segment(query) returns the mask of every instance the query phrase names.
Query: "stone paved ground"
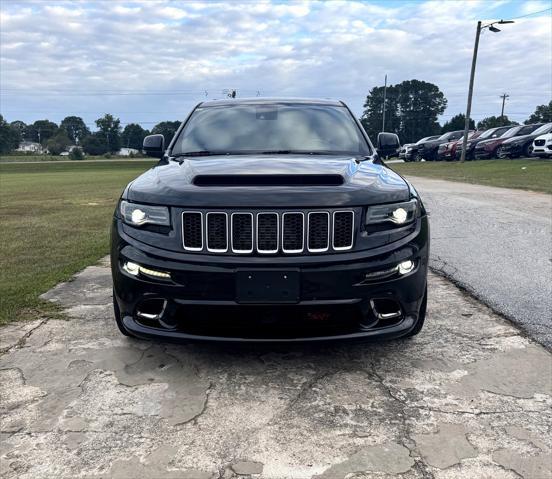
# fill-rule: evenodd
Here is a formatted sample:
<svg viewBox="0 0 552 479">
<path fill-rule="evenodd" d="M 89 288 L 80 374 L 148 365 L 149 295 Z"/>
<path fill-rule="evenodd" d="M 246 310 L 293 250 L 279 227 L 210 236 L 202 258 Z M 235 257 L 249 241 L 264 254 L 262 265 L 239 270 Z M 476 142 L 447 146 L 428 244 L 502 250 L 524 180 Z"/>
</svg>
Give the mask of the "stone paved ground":
<svg viewBox="0 0 552 479">
<path fill-rule="evenodd" d="M 550 353 L 442 278 L 430 274 L 430 301 L 426 328 L 417 338 L 376 344 L 354 345 L 267 347 L 233 347 L 203 344 L 173 345 L 127 339 L 119 334 L 112 319 L 110 275 L 105 264 L 88 268 L 69 283 L 60 285 L 46 295 L 64 306 L 71 320 L 12 324 L 1 329 L 0 396 L 1 431 L 0 474 L 2 478 L 216 478 L 342 478 L 537 479 L 552 477 L 552 363 Z"/>
</svg>

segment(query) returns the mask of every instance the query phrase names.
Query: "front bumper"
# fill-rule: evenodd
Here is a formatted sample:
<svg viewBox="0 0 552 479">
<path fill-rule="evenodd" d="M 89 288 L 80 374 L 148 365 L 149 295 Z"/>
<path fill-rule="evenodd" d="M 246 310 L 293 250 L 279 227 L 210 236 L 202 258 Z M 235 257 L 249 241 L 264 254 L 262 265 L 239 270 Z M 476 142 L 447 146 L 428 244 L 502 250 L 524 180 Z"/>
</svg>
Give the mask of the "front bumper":
<svg viewBox="0 0 552 479">
<path fill-rule="evenodd" d="M 429 228 L 426 216 L 419 219 L 415 231 L 409 236 L 384 247 L 371 250 L 316 256 L 275 257 L 271 258 L 250 256 L 226 257 L 171 252 L 140 243 L 126 235 L 117 219 L 113 221 L 111 260 L 115 299 L 119 307 L 124 328 L 133 335 L 164 340 L 198 340 L 272 342 L 293 341 L 317 341 L 341 339 L 389 339 L 406 335 L 415 327 L 426 290 L 429 243 Z M 288 302 L 277 301 L 247 304 L 236 299 L 237 274 L 244 271 L 284 271 L 297 272 L 299 280 L 299 296 Z M 171 280 L 161 280 L 149 277 L 129 275 L 121 266 L 128 260 L 151 269 L 171 273 Z M 160 324 L 140 318 L 140 309 L 147 300 L 164 300 L 163 313 L 167 315 Z M 376 280 L 366 280 L 366 273 L 387 270 L 406 260 L 414 260 L 416 267 L 409 273 Z M 397 304 L 400 316 L 383 320 L 376 307 Z"/>
<path fill-rule="evenodd" d="M 523 149 L 523 144 L 502 144 L 498 149 L 497 153 L 499 158 L 515 158 L 521 156 Z"/>
</svg>

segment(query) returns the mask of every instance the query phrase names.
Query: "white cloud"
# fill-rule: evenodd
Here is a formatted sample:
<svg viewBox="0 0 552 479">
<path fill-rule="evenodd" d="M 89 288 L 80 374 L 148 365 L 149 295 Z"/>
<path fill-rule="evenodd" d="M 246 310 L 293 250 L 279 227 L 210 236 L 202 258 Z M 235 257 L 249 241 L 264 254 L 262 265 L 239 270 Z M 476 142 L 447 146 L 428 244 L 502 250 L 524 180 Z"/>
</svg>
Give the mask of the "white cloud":
<svg viewBox="0 0 552 479">
<path fill-rule="evenodd" d="M 79 114 L 90 124 L 106 110 L 120 116 L 123 122 L 141 121 L 146 127 L 163 119 L 182 118 L 194 104 L 206 98 L 220 97 L 223 88 L 237 88 L 240 96 L 277 95 L 336 97 L 344 100 L 360 115 L 365 95 L 374 86 L 382 84 L 386 72 L 391 83 L 416 78 L 438 84 L 449 100 L 448 117 L 464 110 L 476 19 L 495 19 L 520 13 L 516 3 L 501 1 L 476 1 L 448 2 L 445 9 L 442 1 L 373 3 L 361 2 L 213 2 L 197 3 L 162 0 L 118 3 L 83 1 L 76 4 L 63 1 L 2 3 L 0 78 L 2 91 L 0 110 L 10 121 L 18 118 L 29 121 L 45 117 L 58 121 L 68 114 Z M 505 111 L 516 120 L 523 120 L 540 104 L 550 100 L 552 86 L 549 71 L 552 35 L 549 16 L 544 14 L 505 25 L 500 34 L 485 33 L 481 39 L 473 107 L 475 119 L 501 112 L 499 95 L 505 91 L 511 94 Z M 537 2 L 532 2 L 531 11 L 542 10 Z M 108 92 L 118 95 L 96 95 Z"/>
</svg>

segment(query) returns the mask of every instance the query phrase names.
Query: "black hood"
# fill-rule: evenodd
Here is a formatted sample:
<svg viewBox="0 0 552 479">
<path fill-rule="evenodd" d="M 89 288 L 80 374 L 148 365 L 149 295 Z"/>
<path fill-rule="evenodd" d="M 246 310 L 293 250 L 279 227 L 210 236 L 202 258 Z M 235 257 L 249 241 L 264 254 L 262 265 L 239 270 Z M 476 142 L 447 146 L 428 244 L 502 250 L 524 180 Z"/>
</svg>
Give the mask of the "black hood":
<svg viewBox="0 0 552 479">
<path fill-rule="evenodd" d="M 130 201 L 173 206 L 226 208 L 233 207 L 324 207 L 357 206 L 408 200 L 410 195 L 409 186 L 399 175 L 384 166 L 376 164 L 369 160 L 358 163 L 351 156 L 273 155 L 221 156 L 187 158 L 181 163 L 174 161 L 163 161 L 143 174 L 130 184 L 126 194 Z"/>
</svg>

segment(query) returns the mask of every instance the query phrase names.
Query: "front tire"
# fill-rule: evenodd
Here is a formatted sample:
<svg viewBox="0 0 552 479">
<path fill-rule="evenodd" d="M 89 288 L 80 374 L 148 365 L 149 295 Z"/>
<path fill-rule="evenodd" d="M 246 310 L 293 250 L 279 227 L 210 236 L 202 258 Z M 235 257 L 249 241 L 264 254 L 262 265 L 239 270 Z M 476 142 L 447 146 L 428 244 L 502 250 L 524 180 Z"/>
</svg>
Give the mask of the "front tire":
<svg viewBox="0 0 552 479">
<path fill-rule="evenodd" d="M 534 156 L 532 154 L 533 148 L 531 144 L 531 142 L 523 147 L 523 156 L 526 157 L 530 157 Z"/>
<path fill-rule="evenodd" d="M 427 286 L 426 286 L 423 299 L 420 308 L 417 320 L 414 327 L 408 334 L 403 337 L 405 338 L 409 338 L 413 337 L 418 334 L 419 334 L 423 327 L 425 320 L 427 309 Z"/>
</svg>

